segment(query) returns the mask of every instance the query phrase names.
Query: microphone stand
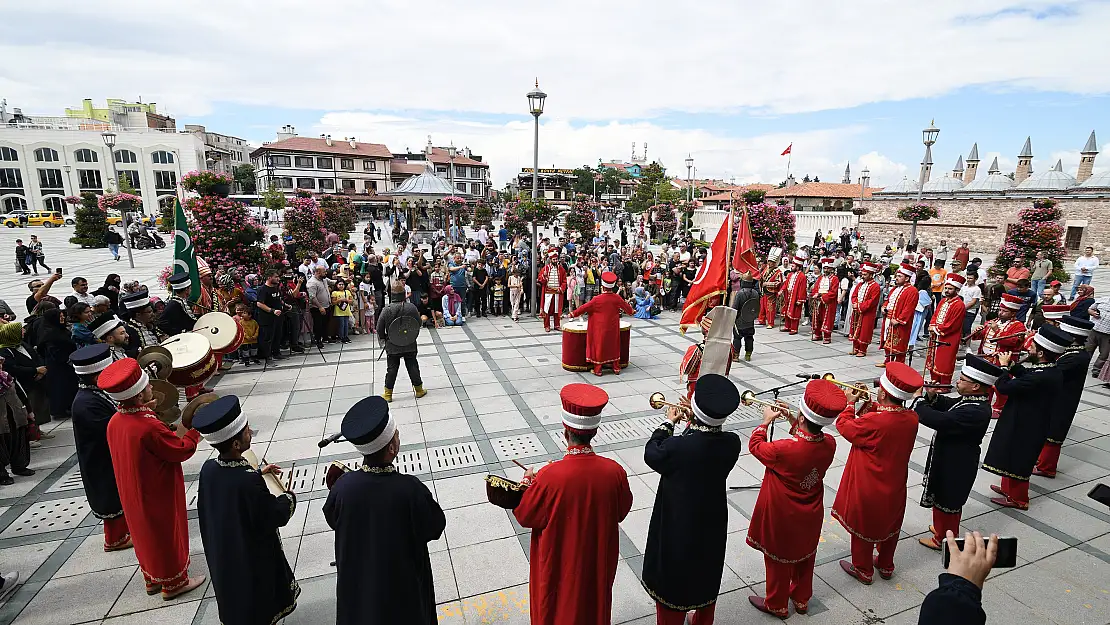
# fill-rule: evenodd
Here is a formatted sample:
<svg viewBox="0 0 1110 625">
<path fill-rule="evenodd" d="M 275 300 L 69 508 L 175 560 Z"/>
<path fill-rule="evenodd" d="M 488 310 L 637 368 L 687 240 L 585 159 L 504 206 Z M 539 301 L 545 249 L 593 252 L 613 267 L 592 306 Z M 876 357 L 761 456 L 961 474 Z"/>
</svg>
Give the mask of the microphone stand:
<svg viewBox="0 0 1110 625">
<path fill-rule="evenodd" d="M 755 396 L 763 395 L 771 393 L 774 399 L 778 400 L 780 392 L 784 389 L 799 385 L 821 377 L 819 374 L 797 374 L 799 377 L 804 376 L 808 376 L 803 379 L 754 393 Z M 730 486 L 728 490 L 748 490 L 761 488 L 761 485 L 743 486 Z M 773 441 L 774 429 L 774 421 L 772 421 L 768 428 L 768 442 Z"/>
</svg>

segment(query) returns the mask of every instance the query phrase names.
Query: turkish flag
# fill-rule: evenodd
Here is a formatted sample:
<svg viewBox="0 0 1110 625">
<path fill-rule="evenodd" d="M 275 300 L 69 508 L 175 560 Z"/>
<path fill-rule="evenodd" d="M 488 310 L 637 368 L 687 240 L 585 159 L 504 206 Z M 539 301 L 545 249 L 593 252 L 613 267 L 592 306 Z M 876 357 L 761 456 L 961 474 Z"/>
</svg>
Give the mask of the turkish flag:
<svg viewBox="0 0 1110 625">
<path fill-rule="evenodd" d="M 781 155 L 787 155 L 791 153 L 792 149 L 792 143 L 780 154 Z"/>
<path fill-rule="evenodd" d="M 759 264 L 755 252 L 754 240 L 751 234 L 747 210 L 745 206 L 742 210 L 742 218 L 735 243 L 735 252 L 732 261 L 732 267 L 741 273 L 750 272 L 754 278 L 759 275 Z"/>
<path fill-rule="evenodd" d="M 710 248 L 706 259 L 698 271 L 689 291 L 680 321 L 680 329 L 683 333 L 689 327 L 697 326 L 707 310 L 709 304 L 714 297 L 723 297 L 726 292 L 726 284 L 728 269 L 728 245 L 731 234 L 731 212 L 725 219 Z"/>
</svg>

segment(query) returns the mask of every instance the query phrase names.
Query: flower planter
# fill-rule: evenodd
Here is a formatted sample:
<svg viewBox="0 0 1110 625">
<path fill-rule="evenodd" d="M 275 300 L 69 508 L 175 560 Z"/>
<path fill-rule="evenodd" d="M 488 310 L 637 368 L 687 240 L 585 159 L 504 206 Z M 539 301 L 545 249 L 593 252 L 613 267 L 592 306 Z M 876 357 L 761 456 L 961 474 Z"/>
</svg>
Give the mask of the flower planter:
<svg viewBox="0 0 1110 625">
<path fill-rule="evenodd" d="M 231 185 L 227 183 L 216 183 L 208 186 L 203 195 L 210 195 L 218 197 L 225 198 L 230 194 Z"/>
</svg>

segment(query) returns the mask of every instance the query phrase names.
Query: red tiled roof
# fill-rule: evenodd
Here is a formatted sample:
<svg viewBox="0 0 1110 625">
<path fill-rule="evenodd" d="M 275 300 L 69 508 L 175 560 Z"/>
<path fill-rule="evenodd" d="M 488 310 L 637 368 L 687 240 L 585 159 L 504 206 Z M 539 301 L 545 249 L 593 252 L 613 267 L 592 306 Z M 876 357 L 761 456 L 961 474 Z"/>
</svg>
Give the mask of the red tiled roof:
<svg viewBox="0 0 1110 625">
<path fill-rule="evenodd" d="M 745 192 L 752 191 L 759 191 L 768 192 L 774 189 L 774 185 L 759 183 L 745 185 L 740 185 L 732 187 L 728 190 L 723 192 L 701 197 L 701 201 L 717 202 L 728 201 L 734 195 L 736 199 L 740 200 Z"/>
<path fill-rule="evenodd" d="M 286 139 L 265 144 L 253 152 L 251 156 L 266 151 L 285 151 L 334 154 L 361 157 L 390 159 L 393 155 L 386 145 L 364 142 L 356 142 L 356 147 L 352 148 L 349 142 L 333 138 L 332 145 L 328 146 L 324 138 L 296 137 Z"/>
<path fill-rule="evenodd" d="M 418 175 L 424 172 L 425 166 L 418 163 L 407 163 L 407 162 L 395 160 L 391 162 L 390 167 L 391 174 L 405 174 Z"/>
<path fill-rule="evenodd" d="M 788 188 L 775 189 L 767 192 L 767 197 L 802 197 L 855 199 L 860 197 L 860 185 L 856 184 L 813 182 L 800 183 Z M 873 192 L 881 191 L 881 188 L 868 187 L 864 192 L 864 198 L 869 198 Z"/>
<path fill-rule="evenodd" d="M 433 147 L 428 157 L 433 163 L 440 164 L 448 164 L 451 160 L 446 149 Z M 489 164 L 466 157 L 461 154 L 457 154 L 453 160 L 454 165 L 482 167 L 488 167 Z"/>
</svg>

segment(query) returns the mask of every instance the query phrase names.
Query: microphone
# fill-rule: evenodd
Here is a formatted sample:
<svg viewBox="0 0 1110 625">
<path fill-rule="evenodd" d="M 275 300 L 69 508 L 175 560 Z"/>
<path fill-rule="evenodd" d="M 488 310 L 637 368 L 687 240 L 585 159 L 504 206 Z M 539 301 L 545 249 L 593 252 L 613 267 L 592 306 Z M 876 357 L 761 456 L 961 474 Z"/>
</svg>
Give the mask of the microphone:
<svg viewBox="0 0 1110 625">
<path fill-rule="evenodd" d="M 325 447 L 330 444 L 338 441 L 342 436 L 342 432 L 338 432 L 323 439 L 318 442 L 318 447 L 321 448 Z"/>
<path fill-rule="evenodd" d="M 800 373 L 795 375 L 796 377 L 804 380 L 814 380 L 821 379 L 822 376 L 819 374 L 810 374 Z"/>
</svg>

